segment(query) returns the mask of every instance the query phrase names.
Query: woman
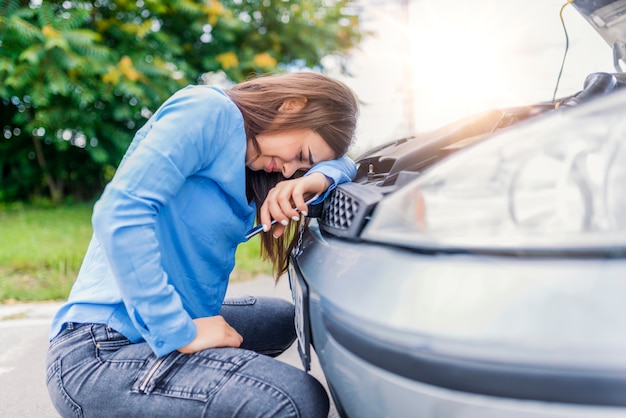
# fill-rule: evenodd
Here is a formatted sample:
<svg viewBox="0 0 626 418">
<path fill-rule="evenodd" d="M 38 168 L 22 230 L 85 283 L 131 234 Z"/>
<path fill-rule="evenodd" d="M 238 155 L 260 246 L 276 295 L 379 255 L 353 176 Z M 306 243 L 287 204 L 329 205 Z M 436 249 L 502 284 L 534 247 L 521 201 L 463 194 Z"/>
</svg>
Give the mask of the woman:
<svg viewBox="0 0 626 418">
<path fill-rule="evenodd" d="M 263 225 L 262 252 L 273 263 L 277 277 L 285 271 L 294 229 L 308 209 L 304 199 L 319 194 L 318 202 L 337 184 L 354 177 L 355 164 L 344 156 L 353 140 L 358 109 L 354 94 L 343 83 L 313 72 L 254 78 L 225 91 L 211 86 L 189 86 L 170 97 L 137 133 L 117 171 L 93 209 L 94 234 L 72 292 L 53 320 L 47 364 L 47 385 L 53 402 L 61 416 L 182 416 L 244 417 L 249 416 L 328 416 L 328 398 L 321 384 L 307 374 L 272 358 L 282 352 L 294 342 L 293 304 L 276 298 L 244 298 L 224 301 L 228 278 L 233 267 L 235 250 L 256 219 Z"/>
</svg>

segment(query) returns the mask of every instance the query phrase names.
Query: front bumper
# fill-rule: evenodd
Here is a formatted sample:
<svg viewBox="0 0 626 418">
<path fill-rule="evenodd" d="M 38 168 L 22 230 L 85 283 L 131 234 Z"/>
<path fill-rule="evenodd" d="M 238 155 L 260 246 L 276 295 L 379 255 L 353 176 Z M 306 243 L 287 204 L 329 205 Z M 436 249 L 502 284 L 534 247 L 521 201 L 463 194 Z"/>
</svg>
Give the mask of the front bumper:
<svg viewBox="0 0 626 418">
<path fill-rule="evenodd" d="M 620 259 L 526 259 L 465 254 L 437 255 L 324 237 L 313 221 L 303 240 L 302 254 L 293 261 L 292 275 L 298 275 L 307 286 L 312 340 L 328 381 L 336 396 L 336 401 L 348 416 L 450 416 L 452 411 L 463 408 L 464 416 L 595 416 L 624 416 L 626 412 L 626 331 L 626 307 L 621 301 L 626 288 L 626 263 Z"/>
</svg>

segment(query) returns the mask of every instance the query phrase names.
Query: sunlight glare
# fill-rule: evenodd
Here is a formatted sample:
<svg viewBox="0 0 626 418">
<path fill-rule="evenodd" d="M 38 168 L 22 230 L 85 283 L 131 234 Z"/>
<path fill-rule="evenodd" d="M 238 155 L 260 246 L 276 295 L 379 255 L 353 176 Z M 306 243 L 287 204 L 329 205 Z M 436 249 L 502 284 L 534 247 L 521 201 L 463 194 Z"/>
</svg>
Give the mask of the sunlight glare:
<svg viewBox="0 0 626 418">
<path fill-rule="evenodd" d="M 412 54 L 412 65 L 417 81 L 417 93 L 433 95 L 433 99 L 453 100 L 459 97 L 470 97 L 479 98 L 483 95 L 490 96 L 495 95 L 503 89 L 501 74 L 501 58 L 495 49 L 493 40 L 478 26 L 472 31 L 467 31 L 460 27 L 436 27 L 419 31 L 418 29 Z"/>
</svg>

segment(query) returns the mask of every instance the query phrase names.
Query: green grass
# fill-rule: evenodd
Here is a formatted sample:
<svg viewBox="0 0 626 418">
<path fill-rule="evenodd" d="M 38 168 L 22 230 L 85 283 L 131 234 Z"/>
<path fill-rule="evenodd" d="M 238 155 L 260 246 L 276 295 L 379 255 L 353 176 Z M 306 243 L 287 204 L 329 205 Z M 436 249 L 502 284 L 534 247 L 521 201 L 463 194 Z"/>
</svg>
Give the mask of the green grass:
<svg viewBox="0 0 626 418">
<path fill-rule="evenodd" d="M 82 203 L 57 207 L 33 206 L 18 204 L 0 207 L 0 302 L 13 301 L 28 301 L 57 300 L 66 298 L 77 274 L 92 233 L 90 221 L 92 205 Z M 236 266 L 230 280 L 247 280 L 259 274 L 271 274 L 271 268 L 268 263 L 259 260 L 259 239 L 254 239 L 249 242 L 241 245 L 236 253 Z"/>
</svg>

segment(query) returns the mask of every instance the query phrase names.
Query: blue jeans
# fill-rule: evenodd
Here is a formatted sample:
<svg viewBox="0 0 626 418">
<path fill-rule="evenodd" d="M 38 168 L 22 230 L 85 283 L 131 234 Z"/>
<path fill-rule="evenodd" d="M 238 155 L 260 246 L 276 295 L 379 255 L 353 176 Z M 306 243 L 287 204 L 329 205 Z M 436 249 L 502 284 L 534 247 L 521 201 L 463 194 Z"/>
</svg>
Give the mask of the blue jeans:
<svg viewBox="0 0 626 418">
<path fill-rule="evenodd" d="M 328 417 L 329 402 L 324 388 L 318 381 L 303 371 L 270 357 L 280 354 L 292 344 L 295 338 L 293 321 L 294 309 L 292 303 L 278 298 L 245 297 L 225 300 L 221 314 L 244 338 L 242 348 L 215 348 L 188 355 L 176 351 L 158 359 L 146 343 L 132 343 L 119 333 L 105 325 L 71 323 L 51 341 L 47 359 L 47 386 L 54 406 L 63 417 L 271 417 Z"/>
</svg>

